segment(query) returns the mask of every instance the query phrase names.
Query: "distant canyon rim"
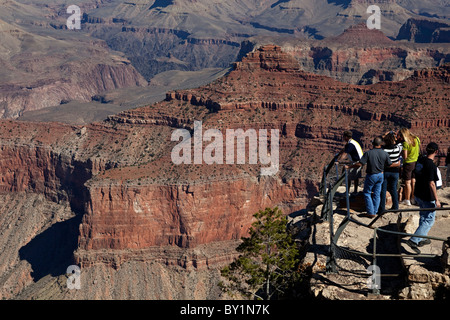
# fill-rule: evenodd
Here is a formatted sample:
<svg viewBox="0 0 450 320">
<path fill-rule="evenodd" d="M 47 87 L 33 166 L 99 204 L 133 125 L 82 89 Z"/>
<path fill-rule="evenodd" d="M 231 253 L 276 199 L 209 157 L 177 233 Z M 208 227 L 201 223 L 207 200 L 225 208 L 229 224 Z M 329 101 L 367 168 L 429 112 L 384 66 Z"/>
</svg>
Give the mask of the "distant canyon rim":
<svg viewBox="0 0 450 320">
<path fill-rule="evenodd" d="M 177 88 L 191 88 L 206 84 L 221 75 L 204 71 L 213 68 L 223 69 L 263 44 L 277 44 L 296 57 L 305 71 L 329 76 L 344 82 L 356 84 L 370 84 L 382 81 L 400 81 L 411 75 L 414 70 L 438 66 L 450 61 L 448 43 L 449 11 L 434 1 L 334 1 L 262 1 L 242 0 L 234 2 L 201 0 L 194 3 L 179 1 L 107 1 L 85 0 L 77 2 L 82 11 L 81 30 L 67 30 L 67 1 L 58 0 L 49 5 L 41 1 L 3 0 L 0 18 L 3 52 L 8 54 L 0 59 L 0 65 L 4 66 L 0 75 L 0 114 L 2 118 L 38 119 L 42 121 L 59 121 L 81 124 L 102 120 L 109 114 L 156 102 L 164 98 L 165 92 Z M 376 3 L 381 9 L 382 24 L 380 32 L 368 32 L 352 27 L 365 25 L 368 17 L 367 8 Z M 160 78 L 171 78 L 167 86 L 161 86 Z M 181 72 L 194 72 L 187 75 Z"/>
</svg>

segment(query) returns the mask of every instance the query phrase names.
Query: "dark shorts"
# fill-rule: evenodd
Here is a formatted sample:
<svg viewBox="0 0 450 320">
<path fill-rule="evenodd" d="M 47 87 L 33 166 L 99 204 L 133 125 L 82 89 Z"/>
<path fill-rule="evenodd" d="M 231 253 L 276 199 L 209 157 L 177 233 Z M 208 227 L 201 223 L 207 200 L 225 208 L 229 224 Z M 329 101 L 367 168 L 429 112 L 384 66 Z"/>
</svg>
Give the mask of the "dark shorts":
<svg viewBox="0 0 450 320">
<path fill-rule="evenodd" d="M 349 169 L 348 176 L 348 178 L 350 181 L 358 179 L 362 177 L 362 172 L 361 167 L 356 167 L 358 168 L 353 168 Z"/>
<path fill-rule="evenodd" d="M 402 173 L 402 179 L 406 181 L 411 179 L 414 178 L 414 171 L 416 164 L 416 162 L 411 162 L 413 163 L 405 163 L 403 164 Z"/>
</svg>

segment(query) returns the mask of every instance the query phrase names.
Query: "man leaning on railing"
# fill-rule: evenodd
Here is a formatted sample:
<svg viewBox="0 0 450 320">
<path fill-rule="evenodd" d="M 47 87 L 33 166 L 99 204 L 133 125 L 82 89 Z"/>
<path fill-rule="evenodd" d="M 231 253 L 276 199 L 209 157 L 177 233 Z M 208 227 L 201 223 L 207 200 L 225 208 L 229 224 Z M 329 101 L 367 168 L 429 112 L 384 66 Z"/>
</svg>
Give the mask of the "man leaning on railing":
<svg viewBox="0 0 450 320">
<path fill-rule="evenodd" d="M 351 131 L 348 130 L 343 132 L 343 139 L 346 143 L 343 149 L 336 155 L 335 159 L 336 163 L 341 162 L 344 158 L 346 153 L 348 158 L 349 162 L 353 164 L 359 161 L 363 155 L 363 151 L 360 145 L 357 141 L 353 139 L 353 135 Z M 348 172 L 349 184 L 349 189 L 352 180 L 354 184 L 354 193 L 356 194 L 358 191 L 359 180 L 362 176 L 360 167 L 355 167 Z"/>
</svg>

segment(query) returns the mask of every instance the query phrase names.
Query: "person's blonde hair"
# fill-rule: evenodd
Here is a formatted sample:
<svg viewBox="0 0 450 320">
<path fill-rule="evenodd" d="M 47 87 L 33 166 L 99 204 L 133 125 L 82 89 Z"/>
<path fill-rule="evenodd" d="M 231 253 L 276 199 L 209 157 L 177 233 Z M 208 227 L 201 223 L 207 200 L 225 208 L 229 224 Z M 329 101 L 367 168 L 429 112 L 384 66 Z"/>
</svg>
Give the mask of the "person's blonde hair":
<svg viewBox="0 0 450 320">
<path fill-rule="evenodd" d="M 401 128 L 400 130 L 400 134 L 405 142 L 410 145 L 414 147 L 415 147 L 416 143 L 417 136 L 416 136 L 410 132 L 411 131 L 407 128 Z"/>
</svg>

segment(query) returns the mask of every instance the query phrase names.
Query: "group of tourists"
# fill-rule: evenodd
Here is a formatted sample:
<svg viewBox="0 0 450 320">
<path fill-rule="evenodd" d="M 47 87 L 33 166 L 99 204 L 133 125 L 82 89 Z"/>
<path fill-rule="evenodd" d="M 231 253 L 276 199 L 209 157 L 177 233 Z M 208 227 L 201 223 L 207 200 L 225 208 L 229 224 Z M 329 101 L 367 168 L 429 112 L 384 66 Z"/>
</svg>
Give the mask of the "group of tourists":
<svg viewBox="0 0 450 320">
<path fill-rule="evenodd" d="M 352 131 L 346 131 L 342 134 L 346 145 L 337 156 L 335 161 L 340 162 L 346 154 L 351 164 L 344 166 L 348 171 L 348 179 L 354 183 L 354 192 L 357 193 L 359 180 L 362 176 L 362 167 L 366 166 L 363 194 L 367 212 L 359 216 L 372 218 L 386 210 L 386 192 L 390 193 L 392 200 L 392 210 L 399 210 L 399 198 L 403 197 L 400 203 L 406 206 L 417 205 L 421 208 L 440 208 L 441 204 L 437 194 L 437 189 L 442 183 L 439 170 L 434 162 L 439 149 L 437 144 L 433 142 L 427 144 L 425 153 L 421 156 L 420 139 L 406 128 L 402 128 L 397 132 L 390 131 L 372 141 L 373 148 L 365 152 L 361 149 L 361 145 L 352 137 Z M 426 236 L 433 225 L 435 220 L 435 210 L 421 210 L 420 215 L 419 226 L 414 235 L 406 242 L 413 250 L 418 251 L 418 247 L 429 244 L 430 240 L 419 237 Z M 445 164 L 449 165 L 450 147 Z M 401 177 L 403 188 L 399 188 L 399 181 Z"/>
</svg>

